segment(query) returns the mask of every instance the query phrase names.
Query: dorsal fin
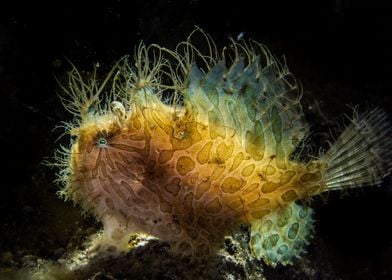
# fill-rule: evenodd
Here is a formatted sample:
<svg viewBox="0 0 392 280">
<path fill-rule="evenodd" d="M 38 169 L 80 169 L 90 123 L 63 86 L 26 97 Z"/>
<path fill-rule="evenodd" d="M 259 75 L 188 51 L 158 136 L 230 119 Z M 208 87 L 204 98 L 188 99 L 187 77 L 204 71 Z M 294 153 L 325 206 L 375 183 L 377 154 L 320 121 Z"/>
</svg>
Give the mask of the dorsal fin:
<svg viewBox="0 0 392 280">
<path fill-rule="evenodd" d="M 256 160 L 261 160 L 266 157 L 277 158 L 276 166 L 284 168 L 284 162 L 279 162 L 289 157 L 306 133 L 306 125 L 302 122 L 303 115 L 301 106 L 299 102 L 301 92 L 295 79 L 285 66 L 281 66 L 277 60 L 262 46 L 254 43 L 261 50 L 258 54 L 253 45 L 251 49 L 245 44 L 233 42 L 236 46 L 235 51 L 235 59 L 227 66 L 226 57 L 219 60 L 205 73 L 194 63 L 191 68 L 188 81 L 188 88 L 184 96 L 184 102 L 186 110 L 193 115 L 196 120 L 202 123 L 208 122 L 210 129 L 210 135 L 213 139 L 219 137 L 225 138 L 235 132 L 248 153 Z M 239 54 L 239 49 L 244 51 L 244 55 Z"/>
</svg>

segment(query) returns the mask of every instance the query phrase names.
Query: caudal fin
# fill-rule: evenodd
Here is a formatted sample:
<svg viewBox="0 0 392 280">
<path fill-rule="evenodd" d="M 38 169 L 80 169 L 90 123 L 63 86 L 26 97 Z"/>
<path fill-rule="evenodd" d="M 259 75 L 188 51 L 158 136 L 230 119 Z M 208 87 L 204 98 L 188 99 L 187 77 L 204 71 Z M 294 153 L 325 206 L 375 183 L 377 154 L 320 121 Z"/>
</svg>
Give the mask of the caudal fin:
<svg viewBox="0 0 392 280">
<path fill-rule="evenodd" d="M 350 124 L 343 132 L 336 141 L 321 159 L 328 164 L 328 168 L 325 173 L 326 191 L 340 189 L 357 187 L 380 184 L 383 178 L 390 174 L 392 170 L 392 129 L 390 121 L 388 121 L 386 113 L 377 107 L 371 111 L 359 115 L 356 113 Z"/>
</svg>

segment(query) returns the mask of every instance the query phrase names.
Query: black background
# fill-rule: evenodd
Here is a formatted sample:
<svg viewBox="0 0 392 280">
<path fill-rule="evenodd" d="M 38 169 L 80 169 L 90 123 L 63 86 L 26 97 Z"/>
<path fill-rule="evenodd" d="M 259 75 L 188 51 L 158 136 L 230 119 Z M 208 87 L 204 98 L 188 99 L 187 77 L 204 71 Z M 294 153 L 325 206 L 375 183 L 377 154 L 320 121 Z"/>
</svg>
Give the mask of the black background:
<svg viewBox="0 0 392 280">
<path fill-rule="evenodd" d="M 59 88 L 53 76 L 62 78 L 69 69 L 68 58 L 81 69 L 91 70 L 94 63 L 100 63 L 103 73 L 116 60 L 126 54 L 131 54 L 140 40 L 172 47 L 185 38 L 197 25 L 209 33 L 221 48 L 227 41 L 227 37 L 244 32 L 244 36 L 265 43 L 279 58 L 284 55 L 291 70 L 304 86 L 304 110 L 313 132 L 313 145 L 325 146 L 331 132 L 335 135 L 344 120 L 343 114 L 352 114 L 346 104 L 360 104 L 361 109 L 379 106 L 392 115 L 391 99 L 392 87 L 391 71 L 392 53 L 391 10 L 384 2 L 343 0 L 329 1 L 238 1 L 230 4 L 226 1 L 167 1 L 102 1 L 104 3 L 60 0 L 45 4 L 34 1 L 27 3 L 13 1 L 10 8 L 1 3 L 0 12 L 0 128 L 1 169 L 0 186 L 0 254 L 11 251 L 16 258 L 28 252 L 46 258 L 55 256 L 51 248 L 65 247 L 76 228 L 87 220 L 80 217 L 77 208 L 56 198 L 57 185 L 53 184 L 54 171 L 41 164 L 44 159 L 52 156 L 55 148 L 60 144 L 67 145 L 68 138 L 55 142 L 63 131 L 51 130 L 63 120 L 69 120 L 70 116 L 62 107 L 56 93 Z M 310 256 L 328 258 L 334 273 L 343 279 L 373 279 L 392 278 L 392 232 L 390 228 L 392 209 L 391 180 L 387 179 L 381 188 L 366 188 L 343 197 L 339 194 L 331 194 L 325 204 L 321 198 L 315 198 L 316 220 L 316 242 L 323 244 L 310 246 Z"/>
</svg>

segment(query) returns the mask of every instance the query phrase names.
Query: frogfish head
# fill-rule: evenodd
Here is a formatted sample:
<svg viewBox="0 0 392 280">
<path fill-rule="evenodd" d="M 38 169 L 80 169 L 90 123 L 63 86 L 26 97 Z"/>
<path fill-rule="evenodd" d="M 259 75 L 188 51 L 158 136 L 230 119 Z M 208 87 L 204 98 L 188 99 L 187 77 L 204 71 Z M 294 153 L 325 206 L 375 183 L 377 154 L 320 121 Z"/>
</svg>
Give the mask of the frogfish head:
<svg viewBox="0 0 392 280">
<path fill-rule="evenodd" d="M 116 205 L 116 200 L 106 198 L 113 193 L 113 186 L 124 184 L 131 184 L 136 191 L 142 180 L 141 176 L 145 173 L 145 163 L 144 152 L 148 144 L 143 131 L 136 129 L 130 125 L 124 127 L 120 122 L 119 118 L 113 113 L 94 117 L 84 123 L 73 132 L 77 136 L 70 150 L 70 167 L 71 169 L 68 189 L 73 192 L 72 197 L 74 201 L 81 204 L 85 210 L 92 210 L 96 215 L 100 216 L 105 212 L 121 207 L 121 205 Z M 115 196 L 120 196 L 119 201 L 125 201 L 133 194 L 123 193 L 120 189 L 115 190 Z M 126 188 L 131 193 L 132 189 Z"/>
</svg>

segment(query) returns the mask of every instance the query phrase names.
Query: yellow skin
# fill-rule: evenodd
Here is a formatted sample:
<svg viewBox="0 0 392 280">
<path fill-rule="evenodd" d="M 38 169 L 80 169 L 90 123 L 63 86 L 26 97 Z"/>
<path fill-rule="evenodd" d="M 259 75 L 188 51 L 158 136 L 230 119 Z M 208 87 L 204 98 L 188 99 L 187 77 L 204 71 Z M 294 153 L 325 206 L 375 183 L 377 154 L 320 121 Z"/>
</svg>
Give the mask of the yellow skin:
<svg viewBox="0 0 392 280">
<path fill-rule="evenodd" d="M 213 138 L 208 122 L 198 123 L 189 116 L 175 112 L 168 106 L 160 104 L 137 109 L 120 124 L 117 116 L 104 116 L 80 127 L 78 142 L 73 146 L 72 157 L 73 183 L 84 199 L 83 204 L 88 208 L 94 208 L 94 212 L 102 219 L 116 219 L 125 233 L 141 231 L 170 242 L 173 248 L 186 255 L 201 256 L 222 245 L 223 237 L 231 232 L 234 226 L 244 223 L 249 224 L 271 212 L 284 207 L 295 200 L 308 197 L 311 192 L 321 189 L 322 177 L 319 166 L 305 165 L 285 160 L 286 169 L 277 168 L 276 158 L 271 156 L 257 161 L 243 148 L 234 131 L 229 129 L 225 138 L 219 136 Z M 124 236 L 117 231 L 110 238 L 117 239 Z M 107 144 L 99 144 L 104 138 Z"/>
<path fill-rule="evenodd" d="M 65 103 L 66 108 L 77 115 L 77 123 L 66 124 L 71 135 L 77 136 L 72 146 L 59 161 L 61 168 L 60 179 L 65 185 L 61 193 L 95 215 L 104 225 L 103 244 L 113 245 L 121 250 L 125 249 L 130 234 L 137 232 L 147 233 L 169 242 L 174 252 L 196 258 L 209 255 L 222 246 L 224 236 L 233 232 L 241 224 L 252 225 L 251 244 L 255 256 L 265 258 L 273 264 L 279 261 L 285 263 L 302 251 L 297 248 L 305 244 L 311 225 L 303 226 L 299 224 L 304 215 L 306 219 L 303 223 L 311 223 L 311 218 L 302 213 L 295 201 L 303 200 L 327 190 L 378 183 L 391 169 L 389 158 L 390 128 L 379 138 L 385 128 L 385 115 L 378 109 L 363 117 L 360 123 L 357 117 L 326 154 L 316 161 L 303 163 L 290 159 L 291 154 L 306 135 L 306 126 L 302 120 L 302 111 L 299 103 L 300 93 L 297 84 L 286 67 L 279 64 L 262 45 L 232 42 L 234 58 L 227 63 L 225 49 L 221 58 L 217 56 L 212 41 L 207 37 L 210 54 L 203 55 L 187 41 L 182 43 L 183 55 L 177 47 L 175 52 L 156 46 L 147 48 L 140 44 L 135 57 L 135 67 L 117 64 L 99 88 L 94 79 L 87 85 L 75 69 L 70 74 L 71 87 L 67 92 L 71 99 Z M 99 97 L 115 71 L 112 92 L 103 102 Z M 162 100 L 164 91 L 172 91 L 171 105 L 166 105 Z M 166 52 L 178 62 L 175 68 L 161 54 Z M 277 223 L 276 231 L 269 236 L 265 225 Z M 289 251 L 291 246 L 295 252 L 282 258 L 278 249 Z M 205 72 L 195 67 L 197 58 L 204 64 Z M 162 77 L 170 77 L 172 85 L 163 84 Z M 376 135 L 370 139 L 366 133 Z M 277 251 L 276 256 L 267 250 Z M 290 238 L 298 241 L 291 243 Z"/>
</svg>

